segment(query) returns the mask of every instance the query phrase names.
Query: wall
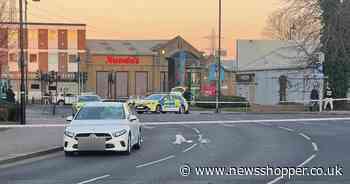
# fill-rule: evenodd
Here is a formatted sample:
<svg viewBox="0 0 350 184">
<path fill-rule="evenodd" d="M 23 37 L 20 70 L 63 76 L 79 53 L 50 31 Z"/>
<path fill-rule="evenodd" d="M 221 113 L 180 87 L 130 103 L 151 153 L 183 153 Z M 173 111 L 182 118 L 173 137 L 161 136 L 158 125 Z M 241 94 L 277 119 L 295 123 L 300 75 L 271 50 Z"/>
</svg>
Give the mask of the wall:
<svg viewBox="0 0 350 184">
<path fill-rule="evenodd" d="M 304 77 L 308 75 L 313 71 L 306 69 L 308 70 L 274 70 L 260 71 L 250 72 L 255 74 L 255 83 L 256 81 L 255 90 L 255 104 L 268 105 L 277 105 L 280 101 L 280 94 L 279 92 L 280 88 L 279 81 L 279 77 L 283 75 L 287 76 L 287 94 L 286 98 L 288 102 L 296 102 L 308 100 L 310 99 L 310 93 L 314 86 L 320 86 L 320 81 L 310 78 Z M 243 89 L 238 88 L 238 93 L 241 94 Z"/>
<path fill-rule="evenodd" d="M 128 90 L 129 96 L 135 95 L 135 78 L 136 72 L 148 72 L 148 91 L 158 91 L 160 84 L 160 71 L 167 71 L 167 67 L 163 66 L 155 65 L 156 57 L 152 56 L 134 56 L 139 58 L 139 64 L 106 64 L 107 59 L 106 55 L 93 55 L 89 57 L 89 62 L 81 67 L 82 71 L 87 71 L 88 75 L 87 90 L 91 92 L 96 92 L 96 83 L 97 85 L 96 78 L 97 78 L 96 73 L 98 72 L 107 71 L 107 72 L 111 71 L 118 72 L 118 71 L 123 72 L 128 72 L 128 86 Z M 125 56 L 120 56 L 123 57 Z"/>
</svg>

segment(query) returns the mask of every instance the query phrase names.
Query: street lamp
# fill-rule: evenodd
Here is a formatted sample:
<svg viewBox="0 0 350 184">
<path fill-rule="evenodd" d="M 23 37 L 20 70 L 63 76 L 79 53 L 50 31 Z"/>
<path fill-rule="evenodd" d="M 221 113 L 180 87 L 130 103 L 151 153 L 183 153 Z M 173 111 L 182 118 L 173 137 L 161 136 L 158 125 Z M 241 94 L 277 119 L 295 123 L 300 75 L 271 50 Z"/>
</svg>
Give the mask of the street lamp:
<svg viewBox="0 0 350 184">
<path fill-rule="evenodd" d="M 218 59 L 217 72 L 218 79 L 217 80 L 216 100 L 216 113 L 220 113 L 220 103 L 219 105 L 221 94 L 221 27 L 222 21 L 221 23 L 222 9 L 222 0 L 219 0 L 219 38 Z"/>
<path fill-rule="evenodd" d="M 26 124 L 26 94 L 28 91 L 28 84 L 27 80 L 28 76 L 28 61 L 26 65 L 24 59 L 24 18 L 27 26 L 27 5 L 28 1 L 24 0 L 25 2 L 25 17 L 23 17 L 23 0 L 19 0 L 19 21 L 20 27 L 19 32 L 20 38 L 19 42 L 20 48 L 20 72 L 21 76 L 20 85 L 20 123 L 22 124 Z M 38 2 L 41 0 L 34 0 L 32 1 Z M 26 41 L 27 39 L 28 35 L 26 33 Z M 26 74 L 25 71 L 24 71 L 26 68 Z M 28 60 L 28 56 L 27 59 Z"/>
<path fill-rule="evenodd" d="M 24 70 L 24 39 L 23 14 L 23 0 L 19 0 L 19 14 L 20 18 L 19 23 L 20 21 L 20 27 L 19 31 L 20 37 L 19 44 L 20 42 L 20 71 L 21 75 L 20 86 L 20 122 L 22 125 L 26 123 L 26 116 L 25 97 Z"/>
</svg>

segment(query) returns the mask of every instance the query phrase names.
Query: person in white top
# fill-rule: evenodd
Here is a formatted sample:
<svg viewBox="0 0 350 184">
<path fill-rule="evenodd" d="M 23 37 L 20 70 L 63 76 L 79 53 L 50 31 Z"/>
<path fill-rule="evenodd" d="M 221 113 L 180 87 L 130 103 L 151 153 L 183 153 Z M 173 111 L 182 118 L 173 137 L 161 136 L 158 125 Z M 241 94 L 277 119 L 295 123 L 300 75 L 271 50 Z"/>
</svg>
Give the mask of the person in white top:
<svg viewBox="0 0 350 184">
<path fill-rule="evenodd" d="M 329 104 L 332 111 L 333 111 L 333 92 L 329 86 L 327 86 L 325 93 L 324 108 L 326 111 L 328 104 Z"/>
</svg>

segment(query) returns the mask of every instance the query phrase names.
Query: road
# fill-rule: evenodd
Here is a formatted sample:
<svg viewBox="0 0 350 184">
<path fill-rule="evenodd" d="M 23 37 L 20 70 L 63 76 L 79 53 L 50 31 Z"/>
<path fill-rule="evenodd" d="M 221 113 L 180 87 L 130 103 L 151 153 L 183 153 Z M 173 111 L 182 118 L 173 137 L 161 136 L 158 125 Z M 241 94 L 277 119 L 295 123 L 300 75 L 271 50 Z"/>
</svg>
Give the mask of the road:
<svg viewBox="0 0 350 184">
<path fill-rule="evenodd" d="M 64 184 L 68 183 L 75 184 L 84 184 L 88 183 L 101 184 L 125 184 L 129 183 L 140 184 L 184 183 L 213 184 L 219 183 L 242 184 L 260 183 L 279 184 L 285 183 L 292 184 L 331 184 L 340 183 L 345 184 L 350 183 L 350 165 L 348 140 L 350 140 L 350 121 L 346 120 L 331 121 L 271 122 L 256 123 L 212 124 L 180 125 L 148 125 L 143 128 L 144 140 L 141 150 L 134 150 L 131 155 L 90 153 L 72 157 L 65 157 L 63 153 L 59 153 L 28 161 L 0 167 L 0 182 L 6 184 Z M 300 176 L 289 179 L 282 179 L 276 176 L 199 176 L 194 173 L 194 167 L 264 167 L 269 166 L 273 167 L 294 167 L 298 166 L 315 167 L 330 167 L 338 165 L 342 167 L 343 176 Z M 307 118 L 319 118 L 320 116 L 310 115 L 260 115 L 229 114 L 225 115 L 204 114 L 184 115 L 163 114 L 161 115 L 144 115 L 140 116 L 143 121 L 152 122 L 158 122 L 172 120 L 182 121 L 227 120 L 258 119 Z M 192 173 L 186 177 L 180 175 L 179 168 L 186 163 L 192 167 Z M 180 144 L 174 144 L 177 134 L 191 141 Z"/>
</svg>

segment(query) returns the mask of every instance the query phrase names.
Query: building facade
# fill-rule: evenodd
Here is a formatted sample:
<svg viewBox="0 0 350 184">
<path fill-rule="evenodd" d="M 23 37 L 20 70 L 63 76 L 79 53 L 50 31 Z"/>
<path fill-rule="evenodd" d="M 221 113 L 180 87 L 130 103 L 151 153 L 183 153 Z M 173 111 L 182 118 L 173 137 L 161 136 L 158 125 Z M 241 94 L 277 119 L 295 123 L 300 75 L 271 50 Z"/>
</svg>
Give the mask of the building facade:
<svg viewBox="0 0 350 184">
<path fill-rule="evenodd" d="M 237 65 L 238 70 L 236 76 L 237 95 L 247 98 L 250 103 L 264 105 L 273 105 L 290 102 L 291 103 L 309 103 L 311 90 L 315 88 L 320 92 L 323 85 L 323 74 L 315 68 L 311 67 L 307 64 L 308 59 L 303 51 L 301 51 L 295 43 L 287 41 L 255 40 L 237 40 L 237 46 L 238 50 Z"/>
<path fill-rule="evenodd" d="M 190 44 L 179 36 L 169 40 L 87 40 L 87 48 L 88 56 L 87 63 L 81 66 L 81 70 L 88 73 L 88 78 L 85 91 L 95 92 L 102 97 L 111 99 L 126 98 L 130 96 L 142 96 L 156 92 L 168 92 L 172 87 L 185 85 L 188 78 L 189 69 L 187 71 L 187 66 L 199 66 L 202 58 L 202 54 Z"/>
<path fill-rule="evenodd" d="M 77 57 L 83 62 L 86 54 L 85 50 L 86 46 L 86 25 L 84 24 L 47 23 L 29 23 L 25 25 L 24 34 L 25 40 L 24 44 L 26 69 L 28 73 L 28 81 L 27 85 L 29 98 L 39 96 L 43 93 L 48 93 L 48 89 L 47 84 L 41 80 L 38 80 L 36 74 L 38 72 L 46 74 L 52 71 L 57 72 L 59 77 L 59 92 L 65 92 L 76 93 L 77 89 L 77 85 L 74 85 L 74 75 L 78 70 Z M 0 61 L 1 77 L 2 79 L 6 78 L 10 80 L 12 89 L 18 92 L 19 90 L 20 71 L 19 58 L 20 54 L 19 43 L 19 23 L 0 23 Z M 38 89 L 32 89 L 33 84 L 40 87 Z"/>
</svg>

